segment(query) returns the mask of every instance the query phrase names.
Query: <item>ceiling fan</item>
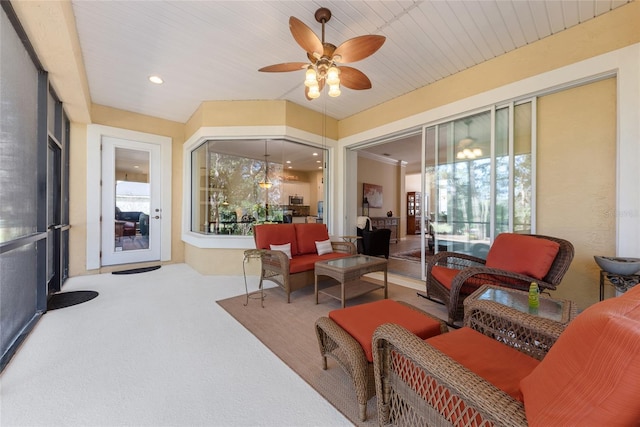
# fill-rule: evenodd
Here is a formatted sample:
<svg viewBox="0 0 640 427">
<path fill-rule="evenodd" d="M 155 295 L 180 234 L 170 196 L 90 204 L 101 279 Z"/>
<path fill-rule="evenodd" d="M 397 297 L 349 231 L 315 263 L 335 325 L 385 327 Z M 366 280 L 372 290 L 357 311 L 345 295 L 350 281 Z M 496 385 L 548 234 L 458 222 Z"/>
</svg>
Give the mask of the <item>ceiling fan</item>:
<svg viewBox="0 0 640 427">
<path fill-rule="evenodd" d="M 348 88 L 356 90 L 370 89 L 372 85 L 368 77 L 363 73 L 355 68 L 338 64 L 354 62 L 367 58 L 378 50 L 384 44 L 386 37 L 378 35 L 369 35 L 359 36 L 348 40 L 337 47 L 330 43 L 325 42 L 325 23 L 329 21 L 332 15 L 330 10 L 326 8 L 320 8 L 314 14 L 316 21 L 322 24 L 322 39 L 318 38 L 312 30 L 300 20 L 292 16 L 289 20 L 289 28 L 296 42 L 307 52 L 307 56 L 310 62 L 294 62 L 282 63 L 268 66 L 258 69 L 262 72 L 288 72 L 306 69 L 305 80 L 305 95 L 308 100 L 318 98 L 325 85 L 329 85 L 329 96 L 335 97 L 340 95 L 340 84 Z"/>
</svg>

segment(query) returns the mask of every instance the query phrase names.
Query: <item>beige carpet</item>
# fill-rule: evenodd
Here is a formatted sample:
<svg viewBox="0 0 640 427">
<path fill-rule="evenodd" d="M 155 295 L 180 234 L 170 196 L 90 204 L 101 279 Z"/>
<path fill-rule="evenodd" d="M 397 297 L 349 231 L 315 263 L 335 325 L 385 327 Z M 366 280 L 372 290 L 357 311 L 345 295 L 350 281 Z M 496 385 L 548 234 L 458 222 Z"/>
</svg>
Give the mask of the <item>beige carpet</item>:
<svg viewBox="0 0 640 427">
<path fill-rule="evenodd" d="M 333 359 L 328 358 L 328 369 L 323 372 L 321 358 L 314 327 L 317 318 L 327 315 L 329 311 L 340 308 L 340 301 L 321 295 L 319 305 L 315 305 L 313 286 L 292 293 L 291 303 L 287 305 L 284 293 L 279 287 L 265 290 L 266 298 L 262 309 L 259 300 L 250 299 L 248 305 L 244 307 L 245 295 L 219 301 L 218 304 L 228 312 L 269 348 L 293 370 L 356 425 L 377 426 L 376 397 L 372 398 L 368 403 L 366 423 L 359 421 L 355 392 L 350 378 Z M 410 303 L 441 318 L 447 318 L 444 307 L 422 298 L 418 297 L 415 290 L 391 284 L 389 284 L 389 298 Z M 348 306 L 379 300 L 382 296 L 382 291 L 378 290 L 347 302 Z M 311 420 L 321 425 L 323 420 Z"/>
</svg>

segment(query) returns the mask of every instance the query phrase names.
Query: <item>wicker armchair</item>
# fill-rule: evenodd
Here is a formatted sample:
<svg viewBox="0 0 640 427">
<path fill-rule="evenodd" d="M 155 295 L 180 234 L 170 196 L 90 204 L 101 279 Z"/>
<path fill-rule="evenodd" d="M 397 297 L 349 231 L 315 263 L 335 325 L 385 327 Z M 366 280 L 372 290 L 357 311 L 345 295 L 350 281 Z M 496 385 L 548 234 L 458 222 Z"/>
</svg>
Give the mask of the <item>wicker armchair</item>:
<svg viewBox="0 0 640 427">
<path fill-rule="evenodd" d="M 374 361 L 373 365 L 378 409 L 379 425 L 476 426 L 483 425 L 528 426 L 523 404 L 455 360 L 398 325 L 386 324 L 376 330 L 373 337 Z M 475 305 L 476 309 L 468 310 L 464 322 L 464 326 L 537 360 L 542 360 L 567 326 L 545 318 L 527 314 L 495 302 L 483 301 Z"/>
<path fill-rule="evenodd" d="M 563 239 L 540 235 L 532 235 L 504 233 L 497 237 L 487 256 L 487 260 L 466 254 L 453 252 L 439 252 L 427 263 L 426 280 L 426 289 L 428 298 L 442 301 L 448 308 L 448 323 L 453 324 L 463 319 L 464 311 L 463 300 L 483 284 L 506 287 L 522 290 L 528 290 L 532 281 L 538 282 L 540 291 L 556 289 L 569 267 L 574 255 L 574 248 L 571 243 Z M 538 277 L 504 268 L 496 268 L 486 261 L 496 257 L 495 253 L 507 254 L 505 258 L 512 258 L 513 262 L 521 265 L 525 263 L 540 264 L 550 260 L 549 253 L 542 250 L 538 251 L 534 246 L 545 246 L 543 242 L 535 242 L 530 238 L 543 239 L 559 246 L 556 254 L 547 270 Z M 541 243 L 541 245 L 532 245 L 530 249 L 520 243 L 520 250 L 515 250 L 501 242 L 509 240 L 514 241 Z M 434 277 L 434 272 L 439 273 Z"/>
<path fill-rule="evenodd" d="M 379 425 L 479 426 L 613 426 L 636 426 L 640 417 L 640 405 L 637 400 L 640 371 L 640 287 L 635 287 L 619 297 L 607 299 L 587 308 L 567 324 L 521 312 L 493 301 L 476 301 L 465 317 L 464 327 L 423 341 L 398 325 L 385 324 L 376 329 L 373 338 L 373 365 L 376 388 Z"/>
</svg>

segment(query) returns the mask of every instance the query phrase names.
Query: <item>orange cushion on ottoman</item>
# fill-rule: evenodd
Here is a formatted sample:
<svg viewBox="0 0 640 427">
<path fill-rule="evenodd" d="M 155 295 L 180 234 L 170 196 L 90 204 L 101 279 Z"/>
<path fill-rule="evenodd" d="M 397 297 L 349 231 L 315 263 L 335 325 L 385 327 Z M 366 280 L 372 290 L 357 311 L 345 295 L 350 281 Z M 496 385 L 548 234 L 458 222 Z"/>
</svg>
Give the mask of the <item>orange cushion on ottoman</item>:
<svg viewBox="0 0 640 427">
<path fill-rule="evenodd" d="M 372 353 L 372 340 L 375 329 L 385 323 L 392 323 L 402 326 L 423 340 L 441 333 L 442 322 L 436 319 L 421 313 L 393 300 L 385 299 L 379 301 L 331 311 L 328 316 L 354 338 L 362 347 L 369 362 L 373 362 Z"/>
</svg>

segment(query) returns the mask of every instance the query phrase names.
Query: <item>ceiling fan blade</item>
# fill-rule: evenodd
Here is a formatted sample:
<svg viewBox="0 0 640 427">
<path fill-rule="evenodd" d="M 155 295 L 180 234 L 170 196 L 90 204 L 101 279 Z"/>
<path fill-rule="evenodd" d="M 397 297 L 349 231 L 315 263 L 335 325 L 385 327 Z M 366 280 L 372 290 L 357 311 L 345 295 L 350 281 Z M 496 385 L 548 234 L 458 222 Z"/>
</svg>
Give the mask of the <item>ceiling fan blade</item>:
<svg viewBox="0 0 640 427">
<path fill-rule="evenodd" d="M 258 70 L 262 72 L 285 72 L 296 71 L 304 69 L 310 64 L 302 62 L 290 62 L 288 63 L 281 63 L 263 67 Z"/>
<path fill-rule="evenodd" d="M 370 89 L 372 86 L 371 82 L 365 74 L 358 70 L 354 68 L 346 66 L 340 66 L 340 84 L 350 89 L 357 90 L 361 90 Z"/>
<path fill-rule="evenodd" d="M 289 27 L 292 34 L 297 43 L 308 53 L 314 56 L 314 52 L 318 57 L 322 55 L 323 51 L 323 45 L 321 41 L 309 27 L 297 18 L 291 16 L 289 20 Z"/>
<path fill-rule="evenodd" d="M 338 46 L 334 53 L 334 61 L 342 63 L 347 63 L 359 61 L 375 53 L 384 43 L 386 39 L 384 36 L 374 35 L 365 35 L 350 39 Z"/>
</svg>

